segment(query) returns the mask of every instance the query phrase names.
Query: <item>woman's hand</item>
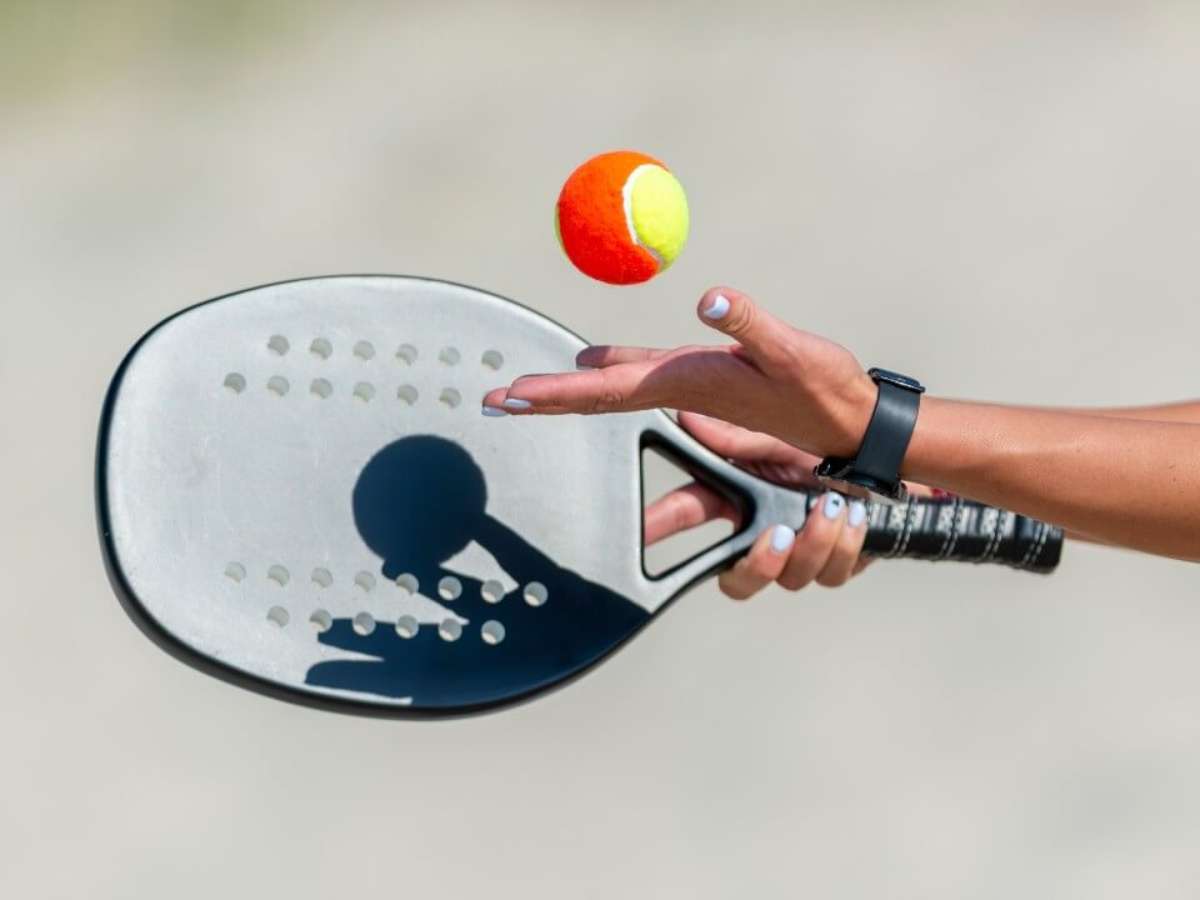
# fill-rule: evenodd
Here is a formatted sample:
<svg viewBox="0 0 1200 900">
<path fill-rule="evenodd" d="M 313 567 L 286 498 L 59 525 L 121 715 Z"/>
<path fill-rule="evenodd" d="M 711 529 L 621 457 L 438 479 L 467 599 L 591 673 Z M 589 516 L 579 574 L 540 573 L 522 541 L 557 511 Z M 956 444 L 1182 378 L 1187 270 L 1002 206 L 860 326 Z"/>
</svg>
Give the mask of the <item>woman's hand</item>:
<svg viewBox="0 0 1200 900">
<path fill-rule="evenodd" d="M 1185 560 L 1200 561 L 1200 429 L 1182 404 L 1166 408 L 1165 420 L 1050 409 L 952 401 L 926 394 L 900 471 L 903 475 L 980 502 L 1053 523 L 1075 535 Z M 856 455 L 872 414 L 878 390 L 852 354 L 841 346 L 778 321 L 737 291 L 721 288 L 708 291 L 697 306 L 701 321 L 736 341 L 723 346 L 656 350 L 622 347 L 591 347 L 578 354 L 577 363 L 595 371 L 526 376 L 484 395 L 484 414 L 602 413 L 663 407 L 702 413 L 772 436 L 818 457 Z"/>
<path fill-rule="evenodd" d="M 680 410 L 680 424 L 713 450 L 766 479 L 794 488 L 815 487 L 812 471 L 820 456 L 856 453 L 875 404 L 876 387 L 850 351 L 830 341 L 792 327 L 758 308 L 750 298 L 730 288 L 708 290 L 696 308 L 701 321 L 737 341 L 716 347 L 690 346 L 670 350 L 607 346 L 586 347 L 576 358 L 580 372 L 521 376 L 508 388 L 491 391 L 484 397 L 484 412 L 516 415 L 619 412 L 664 407 Z M 829 492 L 823 496 L 798 534 L 782 523 L 761 533 L 747 555 L 719 577 L 720 589 L 733 599 L 746 599 L 773 582 L 794 591 L 814 582 L 827 586 L 839 586 L 867 565 L 860 553 L 866 531 L 866 505 Z M 717 517 L 736 521 L 737 512 L 706 487 L 695 483 L 660 498 L 646 511 L 645 540 L 648 545 Z"/>
<path fill-rule="evenodd" d="M 873 410 L 877 388 L 850 351 L 821 337 L 794 328 L 757 307 L 751 299 L 729 288 L 708 290 L 697 309 L 700 320 L 737 342 L 720 346 L 687 346 L 671 350 L 608 346 L 591 346 L 577 355 L 577 365 L 593 371 L 521 376 L 508 387 L 491 391 L 484 397 L 484 412 L 517 414 L 610 413 L 663 407 L 702 413 L 779 439 L 818 456 L 851 456 L 857 452 Z"/>
<path fill-rule="evenodd" d="M 748 554 L 719 576 L 719 588 L 732 599 L 745 600 L 773 582 L 789 590 L 798 590 L 813 582 L 830 587 L 842 585 L 866 566 L 871 558 L 859 554 L 866 534 L 866 506 L 856 499 L 847 504 L 841 494 L 827 493 L 821 499 L 798 534 L 783 524 L 764 530 Z M 769 435 L 757 433 L 694 413 L 680 413 L 680 424 L 706 446 L 760 477 L 794 489 L 814 487 L 812 470 L 817 461 L 813 456 Z M 717 493 L 696 482 L 668 493 L 646 507 L 644 540 L 647 545 L 721 517 L 739 526 L 738 511 Z"/>
</svg>

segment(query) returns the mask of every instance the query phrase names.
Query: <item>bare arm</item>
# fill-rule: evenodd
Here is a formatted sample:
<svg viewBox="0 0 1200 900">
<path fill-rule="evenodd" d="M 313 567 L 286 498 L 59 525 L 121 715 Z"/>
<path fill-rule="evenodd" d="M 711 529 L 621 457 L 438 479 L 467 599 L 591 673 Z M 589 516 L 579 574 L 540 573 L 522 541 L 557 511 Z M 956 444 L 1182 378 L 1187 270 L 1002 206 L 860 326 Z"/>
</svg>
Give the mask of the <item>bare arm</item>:
<svg viewBox="0 0 1200 900">
<path fill-rule="evenodd" d="M 1119 407 L 1071 408 L 1063 410 L 1085 415 L 1138 420 L 1200 424 L 1200 401 L 1191 400 L 1172 403 L 1132 407 Z M 1073 540 L 1079 540 L 1112 546 L 1113 542 L 1075 530 L 1066 529 L 1066 535 Z"/>
<path fill-rule="evenodd" d="M 1076 536 L 1200 562 L 1200 403 L 1102 410 L 1058 410 L 962 402 L 926 396 L 902 470 L 903 477 L 1058 524 Z M 855 455 L 871 417 L 878 391 L 858 360 L 844 347 L 776 319 L 742 293 L 722 287 L 705 293 L 697 309 L 701 321 L 735 340 L 731 345 L 663 350 L 629 347 L 592 347 L 580 352 L 577 362 L 595 371 L 525 376 L 484 396 L 484 408 L 520 415 L 603 413 L 662 407 L 699 412 L 775 438 L 817 457 Z"/>
<path fill-rule="evenodd" d="M 926 398 L 904 465 L 904 476 L 1059 524 L 1079 536 L 1189 560 L 1200 560 L 1200 424 L 1185 420 L 1156 420 L 982 404 Z"/>
<path fill-rule="evenodd" d="M 1079 408 L 1068 410 L 1079 414 L 1115 418 L 1196 424 L 1200 424 L 1200 401 L 1184 401 L 1176 403 L 1135 407 L 1099 408 Z"/>
</svg>

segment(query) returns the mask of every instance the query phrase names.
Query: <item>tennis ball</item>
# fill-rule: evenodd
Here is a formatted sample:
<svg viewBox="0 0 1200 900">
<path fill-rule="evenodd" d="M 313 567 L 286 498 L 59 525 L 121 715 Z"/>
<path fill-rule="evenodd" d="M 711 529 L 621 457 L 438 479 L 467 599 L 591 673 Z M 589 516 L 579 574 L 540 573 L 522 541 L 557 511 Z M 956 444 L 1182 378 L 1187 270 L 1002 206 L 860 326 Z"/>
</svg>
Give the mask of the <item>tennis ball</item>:
<svg viewBox="0 0 1200 900">
<path fill-rule="evenodd" d="M 680 254 L 687 240 L 689 225 L 688 203 L 681 184 L 658 159 L 633 151 L 616 151 L 597 155 L 577 168 L 564 183 L 556 205 L 556 232 L 565 254 L 578 269 L 590 277 L 611 284 L 632 284 L 646 281 L 668 268 Z"/>
</svg>

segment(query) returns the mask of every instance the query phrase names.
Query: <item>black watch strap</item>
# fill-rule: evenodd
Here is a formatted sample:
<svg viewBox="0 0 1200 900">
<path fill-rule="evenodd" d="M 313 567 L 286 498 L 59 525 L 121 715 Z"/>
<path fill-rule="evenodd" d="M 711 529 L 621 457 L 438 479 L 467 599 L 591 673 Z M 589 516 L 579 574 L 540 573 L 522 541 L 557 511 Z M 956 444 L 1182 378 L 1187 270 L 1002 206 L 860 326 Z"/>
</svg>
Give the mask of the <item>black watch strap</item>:
<svg viewBox="0 0 1200 900">
<path fill-rule="evenodd" d="M 858 453 L 853 459 L 830 457 L 817 466 L 816 474 L 823 481 L 846 492 L 859 495 L 872 495 L 894 500 L 904 500 L 905 492 L 899 471 L 915 428 L 923 386 L 915 380 L 883 369 L 873 368 L 867 372 L 879 387 L 876 404 Z"/>
</svg>

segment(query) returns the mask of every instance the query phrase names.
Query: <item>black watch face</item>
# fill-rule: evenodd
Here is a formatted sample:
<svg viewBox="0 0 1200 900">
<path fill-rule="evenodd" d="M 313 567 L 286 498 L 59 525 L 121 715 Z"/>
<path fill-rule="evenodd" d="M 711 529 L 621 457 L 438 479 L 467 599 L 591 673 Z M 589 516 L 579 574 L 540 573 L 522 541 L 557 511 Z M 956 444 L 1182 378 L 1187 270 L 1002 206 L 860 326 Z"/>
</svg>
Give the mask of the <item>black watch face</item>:
<svg viewBox="0 0 1200 900">
<path fill-rule="evenodd" d="M 884 381 L 896 385 L 900 387 L 919 392 L 924 392 L 924 387 L 920 382 L 913 378 L 887 370 L 879 368 L 871 368 L 868 372 L 869 376 L 878 383 Z"/>
</svg>

